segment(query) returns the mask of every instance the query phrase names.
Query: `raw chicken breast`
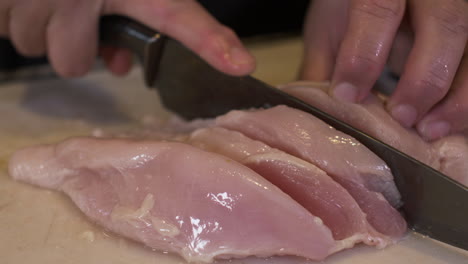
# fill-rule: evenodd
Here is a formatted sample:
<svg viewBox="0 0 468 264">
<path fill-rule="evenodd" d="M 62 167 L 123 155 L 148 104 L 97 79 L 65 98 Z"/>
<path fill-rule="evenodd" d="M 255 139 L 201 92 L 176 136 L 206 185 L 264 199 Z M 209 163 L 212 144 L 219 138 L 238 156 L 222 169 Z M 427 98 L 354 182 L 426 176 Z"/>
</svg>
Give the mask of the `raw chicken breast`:
<svg viewBox="0 0 468 264">
<path fill-rule="evenodd" d="M 318 108 L 368 134 L 384 142 L 434 168 L 439 168 L 439 160 L 437 155 L 430 146 L 430 144 L 424 141 L 415 131 L 409 130 L 403 127 L 388 114 L 383 105 L 383 101 L 373 94 L 369 95 L 361 104 L 345 103 L 332 98 L 324 90 L 329 87 L 309 82 L 298 82 L 282 86 L 281 89 L 290 94 L 295 96 L 308 103 Z"/>
<path fill-rule="evenodd" d="M 440 159 L 440 171 L 446 175 L 452 178 L 462 184 L 468 187 L 468 144 L 467 139 L 463 136 L 459 135 L 449 136 L 450 137 L 443 138 L 433 143 L 433 147 L 439 155 Z"/>
<path fill-rule="evenodd" d="M 200 148 L 222 154 L 242 163 L 251 168 L 287 193 L 314 215 L 319 217 L 331 230 L 335 239 L 340 240 L 349 247 L 356 243 L 363 242 L 367 244 L 382 247 L 392 242 L 387 237 L 376 232 L 366 219 L 366 215 L 362 211 L 352 196 L 341 186 L 334 181 L 323 171 L 310 163 L 270 147 L 259 141 L 253 140 L 238 132 L 218 127 L 201 129 L 193 132 L 188 140 L 191 144 Z"/>
<path fill-rule="evenodd" d="M 150 247 L 179 254 L 191 262 L 211 262 L 215 258 L 243 257 L 248 256 L 294 255 L 319 260 L 343 247 L 334 241 L 330 231 L 322 222 L 280 190 L 250 169 L 228 158 L 201 150 L 185 144 L 147 141 L 112 140 L 85 138 L 77 138 L 55 145 L 32 147 L 16 152 L 10 161 L 9 172 L 14 179 L 65 192 L 86 215 L 109 230 L 141 242 Z"/>
<path fill-rule="evenodd" d="M 285 85 L 280 88 L 284 91 L 291 94 L 347 123 L 392 146 L 399 150 L 440 171 L 463 184 L 468 186 L 468 144 L 463 136 L 459 135 L 442 139 L 432 144 L 425 141 L 412 129 L 408 129 L 403 127 L 390 116 L 384 107 L 384 101 L 372 94 L 361 104 L 356 104 L 341 102 L 330 97 L 326 92 L 328 85 L 323 83 L 303 82 L 297 82 Z"/>
<path fill-rule="evenodd" d="M 378 232 L 394 237 L 402 236 L 406 230 L 406 223 L 397 210 L 390 205 L 398 206 L 400 202 L 400 196 L 394 182 L 390 170 L 383 161 L 353 138 L 336 130 L 322 121 L 307 113 L 284 106 L 278 106 L 269 109 L 249 112 L 241 111 L 232 111 L 227 114 L 216 119 L 217 125 L 240 132 L 251 138 L 262 141 L 269 145 L 310 162 L 328 173 L 334 180 L 347 189 L 367 215 L 367 219 Z"/>
</svg>

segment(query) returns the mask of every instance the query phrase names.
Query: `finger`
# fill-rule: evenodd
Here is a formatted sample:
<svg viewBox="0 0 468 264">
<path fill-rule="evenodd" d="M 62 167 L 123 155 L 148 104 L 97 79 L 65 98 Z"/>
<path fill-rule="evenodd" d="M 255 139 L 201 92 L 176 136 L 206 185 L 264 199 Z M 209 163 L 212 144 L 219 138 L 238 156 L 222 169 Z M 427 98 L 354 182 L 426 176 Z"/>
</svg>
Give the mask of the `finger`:
<svg viewBox="0 0 468 264">
<path fill-rule="evenodd" d="M 3 0 L 5 1 L 0 1 L 0 37 L 8 37 L 9 35 L 9 31 L 10 9 L 11 5 L 12 5 L 10 0 Z"/>
<path fill-rule="evenodd" d="M 110 14 L 115 13 L 130 16 L 151 27 L 178 40 L 196 53 L 214 67 L 223 72 L 234 75 L 244 75 L 253 72 L 255 65 L 254 59 L 244 47 L 233 31 L 222 25 L 209 15 L 208 12 L 195 1 L 191 0 L 162 0 L 158 1 L 146 0 L 137 0 L 133 1 L 123 0 L 109 0 L 104 7 L 105 13 Z"/>
<path fill-rule="evenodd" d="M 445 96 L 453 80 L 456 71 L 460 62 L 467 39 L 468 29 L 467 4 L 460 0 L 434 1 L 438 4 L 429 4 L 425 1 L 414 1 L 410 7 L 412 11 L 412 22 L 415 33 L 415 40 L 413 48 L 409 56 L 402 75 L 394 93 L 391 98 L 387 107 L 392 116 L 404 126 L 410 127 Z"/>
<path fill-rule="evenodd" d="M 118 48 L 112 47 L 104 47 L 100 49 L 100 53 L 105 63 L 107 68 L 114 74 L 118 76 L 122 76 L 126 74 L 130 71 L 132 64 L 132 56 L 131 52 L 125 49 Z"/>
<path fill-rule="evenodd" d="M 40 56 L 45 54 L 46 50 L 46 42 L 45 33 L 51 11 L 48 1 L 19 1 L 14 4 L 9 13 L 10 18 L 9 27 L 9 36 L 17 51 L 24 56 Z"/>
<path fill-rule="evenodd" d="M 349 26 L 339 51 L 332 80 L 332 95 L 337 98 L 342 100 L 354 102 L 360 101 L 366 97 L 382 71 L 388 56 L 394 38 L 403 16 L 405 7 L 405 0 L 352 0 L 350 5 Z"/>
<path fill-rule="evenodd" d="M 348 1 L 336 0 L 313 1 L 309 8 L 305 22 L 304 35 L 304 55 L 299 77 L 301 80 L 324 81 L 330 81 L 339 45 L 345 32 L 348 12 Z"/>
<path fill-rule="evenodd" d="M 53 67 L 58 74 L 64 77 L 77 77 L 85 74 L 91 67 L 97 54 L 97 34 L 98 16 L 100 9 L 99 1 L 60 1 L 49 22 L 47 30 L 48 51 L 48 55 Z"/>
<path fill-rule="evenodd" d="M 414 37 L 408 25 L 406 24 L 404 18 L 404 25 L 400 26 L 400 27 L 396 35 L 388 58 L 387 65 L 390 71 L 394 74 L 399 76 L 402 74 L 404 66 L 410 53 L 412 47 L 414 42 Z"/>
<path fill-rule="evenodd" d="M 451 133 L 460 132 L 468 128 L 468 60 L 465 56 L 461 64 L 450 92 L 444 100 L 427 114 L 417 125 L 418 132 L 427 140 L 434 140 L 445 136 Z"/>
</svg>

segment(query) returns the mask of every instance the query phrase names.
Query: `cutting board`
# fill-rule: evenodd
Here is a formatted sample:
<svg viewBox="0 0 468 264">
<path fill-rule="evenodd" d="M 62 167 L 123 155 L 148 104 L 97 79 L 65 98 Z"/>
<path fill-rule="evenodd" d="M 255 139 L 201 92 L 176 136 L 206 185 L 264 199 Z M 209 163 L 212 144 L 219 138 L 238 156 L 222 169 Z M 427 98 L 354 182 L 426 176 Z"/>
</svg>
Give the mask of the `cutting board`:
<svg viewBox="0 0 468 264">
<path fill-rule="evenodd" d="M 161 123 L 169 116 L 160 105 L 156 93 L 145 88 L 142 81 L 140 69 L 136 67 L 127 77 L 120 79 L 113 77 L 104 71 L 96 71 L 85 78 L 73 80 L 59 80 L 55 79 L 15 82 L 0 85 L 0 188 L 0 263 L 5 264 L 31 263 L 38 264 L 80 264 L 84 263 L 143 264 L 181 264 L 185 263 L 182 259 L 171 254 L 151 250 L 141 245 L 114 235 L 88 221 L 66 196 L 60 193 L 42 189 L 12 181 L 7 174 L 7 161 L 12 152 L 21 147 L 41 143 L 56 142 L 71 136 L 118 132 Z M 327 264 L 358 263 L 362 264 L 371 263 L 387 264 L 394 263 L 424 263 L 428 264 L 457 263 L 468 263 L 468 252 L 451 247 L 414 234 L 409 234 L 400 243 L 382 250 L 361 246 L 339 253 L 322 262 Z M 293 80 L 298 66 L 301 49 L 300 41 L 296 38 L 273 42 L 271 40 L 250 42 L 249 46 L 257 56 L 259 63 L 259 71 L 254 75 L 271 84 L 278 84 Z M 316 263 L 308 260 L 281 257 L 265 259 L 253 258 L 222 262 L 236 264 L 262 264 L 266 263 L 279 264 Z"/>
</svg>

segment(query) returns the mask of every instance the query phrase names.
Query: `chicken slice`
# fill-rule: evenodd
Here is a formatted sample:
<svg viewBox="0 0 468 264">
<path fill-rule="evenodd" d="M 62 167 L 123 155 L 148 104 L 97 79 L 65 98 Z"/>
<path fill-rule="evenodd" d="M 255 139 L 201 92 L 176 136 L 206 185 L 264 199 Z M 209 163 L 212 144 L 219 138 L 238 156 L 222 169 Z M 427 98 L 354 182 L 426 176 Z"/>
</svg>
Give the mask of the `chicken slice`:
<svg viewBox="0 0 468 264">
<path fill-rule="evenodd" d="M 249 167 L 283 190 L 313 214 L 323 220 L 324 224 L 330 228 L 336 240 L 341 240 L 349 247 L 360 242 L 379 247 L 383 247 L 392 242 L 388 237 L 377 232 L 368 222 L 365 215 L 353 197 L 340 185 L 333 180 L 322 170 L 312 164 L 281 151 L 270 147 L 263 143 L 249 138 L 238 132 L 217 127 L 196 130 L 190 135 L 188 142 L 193 145 L 205 150 L 216 152 L 231 158 Z"/>
<path fill-rule="evenodd" d="M 249 256 L 295 255 L 311 259 L 320 260 L 343 247 L 333 239 L 331 231 L 317 218 L 275 186 L 250 169 L 228 158 L 181 143 L 167 142 L 74 138 L 58 144 L 32 147 L 16 152 L 9 162 L 9 173 L 14 179 L 52 189 L 60 190 L 67 194 L 88 217 L 102 226 L 116 233 L 143 243 L 152 248 L 177 253 L 190 262 L 211 262 L 216 258 L 237 258 Z"/>
<path fill-rule="evenodd" d="M 439 161 L 437 153 L 433 151 L 430 144 L 421 139 L 415 131 L 404 128 L 388 114 L 383 105 L 383 101 L 376 96 L 372 94 L 367 97 L 362 104 L 357 104 L 342 102 L 331 97 L 324 91 L 324 87 L 315 88 L 317 85 L 313 83 L 302 82 L 288 84 L 282 87 L 282 90 L 297 97 L 329 114 L 382 141 L 434 168 L 439 168 Z"/>
<path fill-rule="evenodd" d="M 312 163 L 323 170 L 348 191 L 367 215 L 367 219 L 378 232 L 393 237 L 402 236 L 406 230 L 406 223 L 397 210 L 391 207 L 400 205 L 400 197 L 389 168 L 382 160 L 353 138 L 336 130 L 322 121 L 307 113 L 284 106 L 277 106 L 269 109 L 248 112 L 242 111 L 232 111 L 227 114 L 216 119 L 216 125 L 238 131 L 253 139 L 264 142 L 270 146 L 281 150 Z"/>
<path fill-rule="evenodd" d="M 458 135 L 441 139 L 432 144 L 425 141 L 412 129 L 408 129 L 403 127 L 388 114 L 384 107 L 384 101 L 372 94 L 367 97 L 362 104 L 343 103 L 332 98 L 325 92 L 328 87 L 327 85 L 309 82 L 297 82 L 285 85 L 281 89 L 328 113 L 337 118 L 344 121 L 378 139 L 413 157 L 467 186 L 468 186 L 468 169 L 467 165 L 468 157 L 468 144 L 466 140 L 466 136 Z"/>
</svg>

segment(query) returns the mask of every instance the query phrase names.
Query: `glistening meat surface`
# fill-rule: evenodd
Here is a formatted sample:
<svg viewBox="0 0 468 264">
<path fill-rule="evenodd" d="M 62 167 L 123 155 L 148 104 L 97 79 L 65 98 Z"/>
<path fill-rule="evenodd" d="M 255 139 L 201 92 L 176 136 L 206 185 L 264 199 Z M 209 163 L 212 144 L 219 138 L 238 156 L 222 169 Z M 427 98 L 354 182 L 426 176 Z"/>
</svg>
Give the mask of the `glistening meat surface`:
<svg viewBox="0 0 468 264">
<path fill-rule="evenodd" d="M 200 148 L 222 154 L 235 160 L 251 168 L 287 193 L 314 215 L 320 217 L 331 230 L 335 239 L 340 240 L 348 247 L 360 242 L 379 247 L 383 247 L 392 242 L 388 237 L 377 232 L 368 222 L 364 213 L 351 195 L 341 186 L 332 179 L 322 170 L 312 164 L 283 152 L 277 149 L 271 148 L 262 142 L 251 139 L 238 132 L 218 127 L 200 129 L 192 133 L 188 139 L 189 143 Z"/>
<path fill-rule="evenodd" d="M 349 192 L 367 215 L 367 219 L 378 232 L 391 236 L 400 237 L 406 230 L 406 223 L 397 210 L 390 205 L 398 206 L 400 202 L 400 196 L 394 182 L 390 170 L 383 161 L 353 138 L 336 130 L 310 114 L 284 106 L 278 106 L 269 109 L 248 112 L 242 111 L 233 111 L 216 119 L 216 125 L 238 131 L 253 139 L 264 142 L 269 145 L 310 162 L 325 171 Z"/>
<path fill-rule="evenodd" d="M 241 257 L 250 256 L 293 255 L 319 260 L 340 249 L 329 230 L 320 219 L 314 216 L 275 186 L 250 169 L 228 158 L 183 144 L 148 141 L 113 140 L 84 138 L 76 138 L 54 145 L 47 145 L 28 148 L 15 153 L 9 163 L 9 173 L 14 179 L 65 192 L 84 213 L 94 221 L 112 231 L 145 244 L 150 247 L 180 254 L 189 262 L 211 262 L 215 258 Z"/>
<path fill-rule="evenodd" d="M 372 94 L 367 97 L 362 104 L 356 104 L 341 102 L 330 97 L 326 92 L 329 86 L 318 83 L 308 82 L 298 82 L 285 85 L 281 89 L 291 94 L 345 122 L 413 157 L 467 186 L 468 186 L 468 172 L 466 164 L 468 160 L 468 145 L 466 141 L 466 136 L 456 135 L 441 139 L 433 143 L 425 142 L 414 130 L 405 128 L 392 118 L 385 109 L 383 100 Z"/>
<path fill-rule="evenodd" d="M 355 104 L 338 101 L 328 95 L 325 90 L 329 87 L 318 86 L 314 83 L 304 82 L 298 82 L 296 83 L 291 83 L 282 87 L 282 90 L 303 100 L 308 103 L 353 126 L 371 135 L 413 157 L 435 168 L 439 166 L 437 154 L 430 146 L 430 144 L 421 139 L 415 131 L 409 130 L 403 127 L 388 114 L 383 105 L 383 101 L 376 96 L 372 94 L 367 97 L 362 104 Z"/>
</svg>

